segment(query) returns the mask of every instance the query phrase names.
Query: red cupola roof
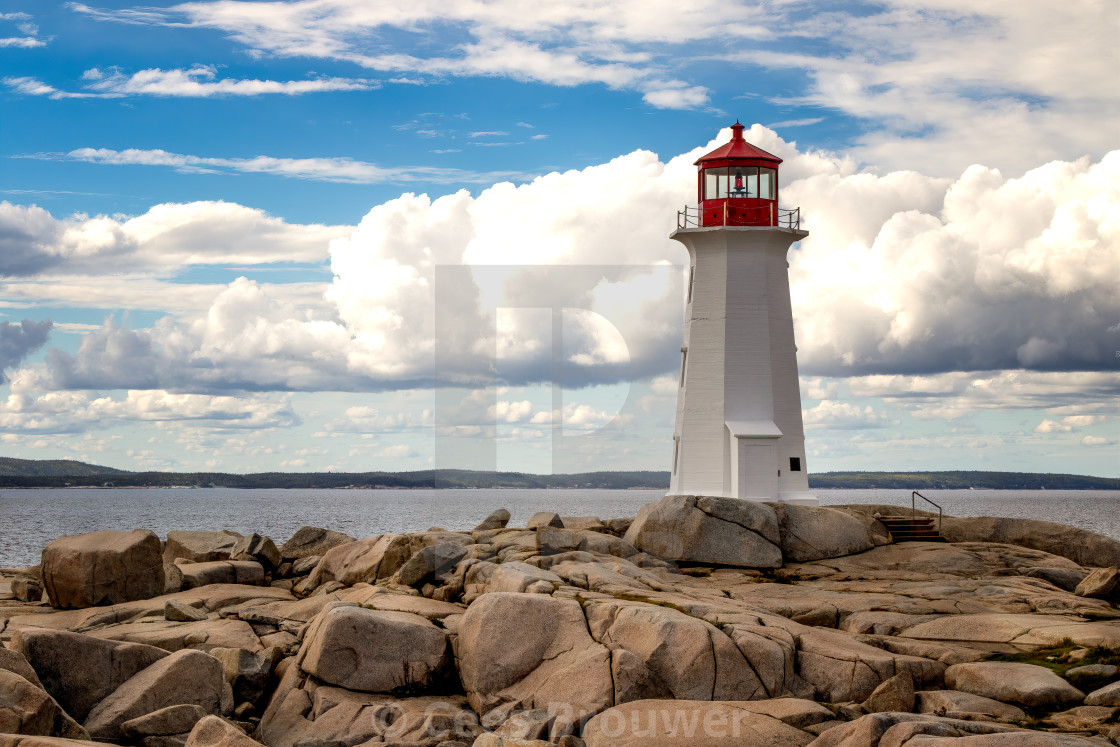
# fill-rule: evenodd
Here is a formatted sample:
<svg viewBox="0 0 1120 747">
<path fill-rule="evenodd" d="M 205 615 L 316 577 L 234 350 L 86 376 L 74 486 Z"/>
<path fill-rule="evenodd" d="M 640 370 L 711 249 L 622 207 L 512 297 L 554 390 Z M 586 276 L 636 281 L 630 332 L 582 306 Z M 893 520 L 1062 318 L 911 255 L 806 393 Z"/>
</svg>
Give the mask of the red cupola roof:
<svg viewBox="0 0 1120 747">
<path fill-rule="evenodd" d="M 743 140 L 742 133 L 745 127 L 737 121 L 732 127 L 732 137 L 731 141 L 703 156 L 694 163 L 698 166 L 709 165 L 727 165 L 726 162 L 742 160 L 766 161 L 778 164 L 783 160 Z M 717 164 L 712 162 L 725 162 L 722 164 Z"/>
</svg>

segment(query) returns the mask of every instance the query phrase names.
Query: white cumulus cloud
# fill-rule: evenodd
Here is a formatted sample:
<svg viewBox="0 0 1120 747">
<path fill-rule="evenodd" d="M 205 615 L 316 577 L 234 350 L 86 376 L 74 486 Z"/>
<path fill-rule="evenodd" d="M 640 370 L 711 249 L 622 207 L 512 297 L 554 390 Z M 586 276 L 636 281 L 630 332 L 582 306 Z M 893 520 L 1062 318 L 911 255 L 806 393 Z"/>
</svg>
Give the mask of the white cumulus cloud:
<svg viewBox="0 0 1120 747">
<path fill-rule="evenodd" d="M 207 310 L 168 317 L 149 330 L 110 326 L 88 336 L 76 354 L 53 351 L 48 359 L 54 387 L 130 388 L 377 391 L 454 384 L 468 386 L 520 385 L 552 380 L 559 369 L 566 387 L 676 376 L 680 331 L 682 246 L 668 239 L 680 204 L 695 197 L 695 159 L 703 148 L 666 161 L 641 150 L 580 171 L 548 174 L 521 185 L 498 183 L 475 196 L 463 191 L 437 198 L 408 193 L 373 208 L 361 223 L 328 243 L 333 280 L 313 308 L 246 279 L 221 287 Z M 756 124 L 747 139 L 782 157 L 782 202 L 800 206 L 810 235 L 790 255 L 790 274 L 801 371 L 822 400 L 834 399 L 825 378 L 848 378 L 852 386 L 907 400 L 915 417 L 942 417 L 943 398 L 968 392 L 974 402 L 996 384 L 1038 404 L 1027 389 L 1052 385 L 1036 377 L 1052 370 L 1065 388 L 1097 385 L 1114 364 L 1120 303 L 1113 290 L 1120 271 L 1120 151 L 1097 161 L 1052 162 L 1013 179 L 977 165 L 953 180 L 904 171 L 881 175 L 858 170 L 852 161 L 822 152 L 805 152 Z M 123 227 L 115 220 L 73 227 L 93 253 Z M 563 343 L 559 357 L 551 340 L 558 310 Z M 170 253 L 184 263 L 196 255 L 185 244 Z M 33 223 L 44 216 L 27 213 L 20 218 Z M 221 231 L 206 240 L 221 246 Z M 1054 415 L 1098 414 L 1068 410 Z"/>
<path fill-rule="evenodd" d="M 228 202 L 200 202 L 156 205 L 143 214 L 135 217 L 86 216 L 78 215 L 58 219 L 41 207 L 14 205 L 6 201 L 0 203 L 0 277 L 118 274 L 124 266 L 132 273 L 165 275 L 187 266 L 207 264 L 253 264 L 277 262 L 318 262 L 327 258 L 329 241 L 346 233 L 348 227 L 292 224 L 256 209 Z"/>
</svg>

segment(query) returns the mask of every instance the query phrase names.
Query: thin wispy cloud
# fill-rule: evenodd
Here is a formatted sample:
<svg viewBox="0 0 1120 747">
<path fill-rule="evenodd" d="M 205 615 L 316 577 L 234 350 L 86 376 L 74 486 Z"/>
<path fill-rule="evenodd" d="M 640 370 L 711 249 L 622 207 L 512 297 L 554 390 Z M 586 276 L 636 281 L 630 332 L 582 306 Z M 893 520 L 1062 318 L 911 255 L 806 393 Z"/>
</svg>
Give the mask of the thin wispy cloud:
<svg viewBox="0 0 1120 747">
<path fill-rule="evenodd" d="M 40 39 L 33 37 L 8 37 L 4 38 L 0 38 L 0 47 L 34 48 L 46 46 L 46 42 Z"/>
<path fill-rule="evenodd" d="M 263 156 L 244 158 L 219 158 L 176 153 L 158 149 L 131 149 L 119 150 L 86 147 L 73 150 L 67 153 L 39 153 L 19 156 L 23 158 L 62 161 L 80 161 L 105 165 L 146 166 L 169 167 L 184 173 L 225 173 L 262 174 L 319 181 L 359 184 L 398 183 L 418 183 L 441 184 L 469 183 L 488 184 L 504 180 L 526 181 L 537 174 L 518 171 L 475 172 L 441 167 L 382 167 L 375 164 L 344 157 L 328 158 L 290 158 Z"/>
<path fill-rule="evenodd" d="M 17 30 L 24 36 L 0 37 L 0 48 L 19 48 L 30 49 L 47 46 L 47 41 L 38 37 L 39 29 L 37 25 L 31 21 L 33 17 L 29 14 L 21 12 L 13 12 L 11 13 L 0 13 L 0 22 L 15 22 Z M 0 33 L 4 33 L 1 29 Z"/>
<path fill-rule="evenodd" d="M 808 118 L 787 120 L 776 122 L 766 125 L 772 129 L 799 127 L 802 126 L 808 126 L 822 122 L 824 119 L 820 117 L 815 118 Z"/>
<path fill-rule="evenodd" d="M 562 86 L 593 84 L 641 92 L 647 104 L 660 108 L 683 108 L 707 102 L 707 88 L 677 80 L 673 71 L 681 61 L 665 47 L 719 39 L 733 45 L 737 41 L 771 39 L 775 35 L 767 28 L 768 14 L 763 9 L 705 0 L 674 8 L 672 13 L 654 12 L 642 0 L 623 0 L 605 14 L 601 5 L 591 2 L 553 4 L 537 13 L 527 13 L 517 0 L 480 4 L 463 0 L 413 2 L 406 8 L 395 5 L 356 4 L 342 0 L 307 0 L 264 5 L 249 2 L 187 3 L 167 8 L 102 9 L 72 2 L 69 8 L 98 20 L 132 24 L 218 29 L 256 54 L 341 60 L 382 72 L 429 77 L 498 76 Z M 386 50 L 382 44 L 369 43 L 397 30 L 412 34 L 424 30 L 425 44 Z M 449 29 L 467 34 L 467 43 L 455 32 L 441 45 L 439 35 Z"/>
<path fill-rule="evenodd" d="M 106 95 L 86 92 L 70 92 L 62 91 L 34 77 L 5 77 L 2 82 L 16 93 L 29 96 L 46 96 L 53 99 L 80 98 L 91 98 Z"/>
<path fill-rule="evenodd" d="M 216 68 L 197 65 L 187 70 L 172 70 L 150 69 L 127 75 L 116 69 L 105 71 L 94 68 L 87 71 L 82 77 L 89 82 L 87 88 L 99 92 L 122 95 L 146 95 L 188 97 L 232 96 L 254 96 L 268 94 L 295 95 L 318 92 L 368 90 L 380 87 L 380 83 L 372 80 L 331 77 L 288 81 L 218 78 Z"/>
<path fill-rule="evenodd" d="M 382 85 L 377 81 L 355 78 L 323 77 L 304 80 L 283 81 L 251 79 L 219 78 L 216 70 L 213 66 L 196 65 L 188 69 L 145 69 L 129 75 L 116 68 L 105 69 L 91 68 L 83 74 L 83 91 L 65 91 L 32 77 L 7 77 L 3 82 L 12 90 L 23 95 L 46 96 L 54 99 L 77 98 L 119 98 L 131 96 L 148 96 L 198 98 L 230 96 L 289 95 L 341 91 L 364 91 L 378 88 Z"/>
</svg>

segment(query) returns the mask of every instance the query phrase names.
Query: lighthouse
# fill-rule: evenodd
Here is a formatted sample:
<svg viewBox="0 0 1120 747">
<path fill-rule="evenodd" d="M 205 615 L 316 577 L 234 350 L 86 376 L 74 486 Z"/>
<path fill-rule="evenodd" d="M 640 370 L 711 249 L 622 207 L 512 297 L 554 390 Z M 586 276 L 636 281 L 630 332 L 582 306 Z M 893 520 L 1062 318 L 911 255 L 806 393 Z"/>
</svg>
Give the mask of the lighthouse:
<svg viewBox="0 0 1120 747">
<path fill-rule="evenodd" d="M 678 213 L 678 227 L 670 236 L 687 247 L 690 259 L 685 330 L 682 346 L 670 494 L 711 496 L 816 505 L 816 498 L 809 493 L 787 259 L 789 247 L 809 234 L 800 229 L 800 211 L 779 208 L 778 171 L 781 159 L 743 140 L 743 125 L 735 122 L 731 141 L 698 159 L 697 204 Z"/>
</svg>

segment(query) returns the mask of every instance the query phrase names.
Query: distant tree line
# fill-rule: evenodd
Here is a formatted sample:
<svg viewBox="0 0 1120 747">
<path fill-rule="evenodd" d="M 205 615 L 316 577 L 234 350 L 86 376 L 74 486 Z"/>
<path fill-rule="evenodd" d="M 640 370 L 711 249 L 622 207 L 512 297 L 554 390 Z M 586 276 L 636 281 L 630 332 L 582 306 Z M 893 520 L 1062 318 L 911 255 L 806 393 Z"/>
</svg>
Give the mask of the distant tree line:
<svg viewBox="0 0 1120 747">
<path fill-rule="evenodd" d="M 668 489 L 670 476 L 668 471 L 612 471 L 551 475 L 463 470 L 430 470 L 409 472 L 315 473 L 270 472 L 246 474 L 199 472 L 133 472 L 68 460 L 28 460 L 0 458 L 0 487 L 18 488 L 107 487 L 212 487 L 235 488 L 401 488 L 476 488 L 569 489 L 584 488 L 607 489 Z M 1120 479 L 1076 475 L 973 471 L 917 472 L 853 472 L 809 474 L 810 488 L 961 489 L 969 488 L 1051 490 L 1088 489 L 1120 490 Z"/>
<path fill-rule="evenodd" d="M 1120 490 L 1120 479 L 1066 474 L 1000 472 L 984 471 L 897 472 L 833 472 L 809 475 L 810 487 L 821 488 L 873 488 L 917 490 L 926 489 L 992 489 L 1013 490 L 1017 489 L 1032 490 L 1046 489 L 1052 490 L 1087 489 Z"/>
</svg>

